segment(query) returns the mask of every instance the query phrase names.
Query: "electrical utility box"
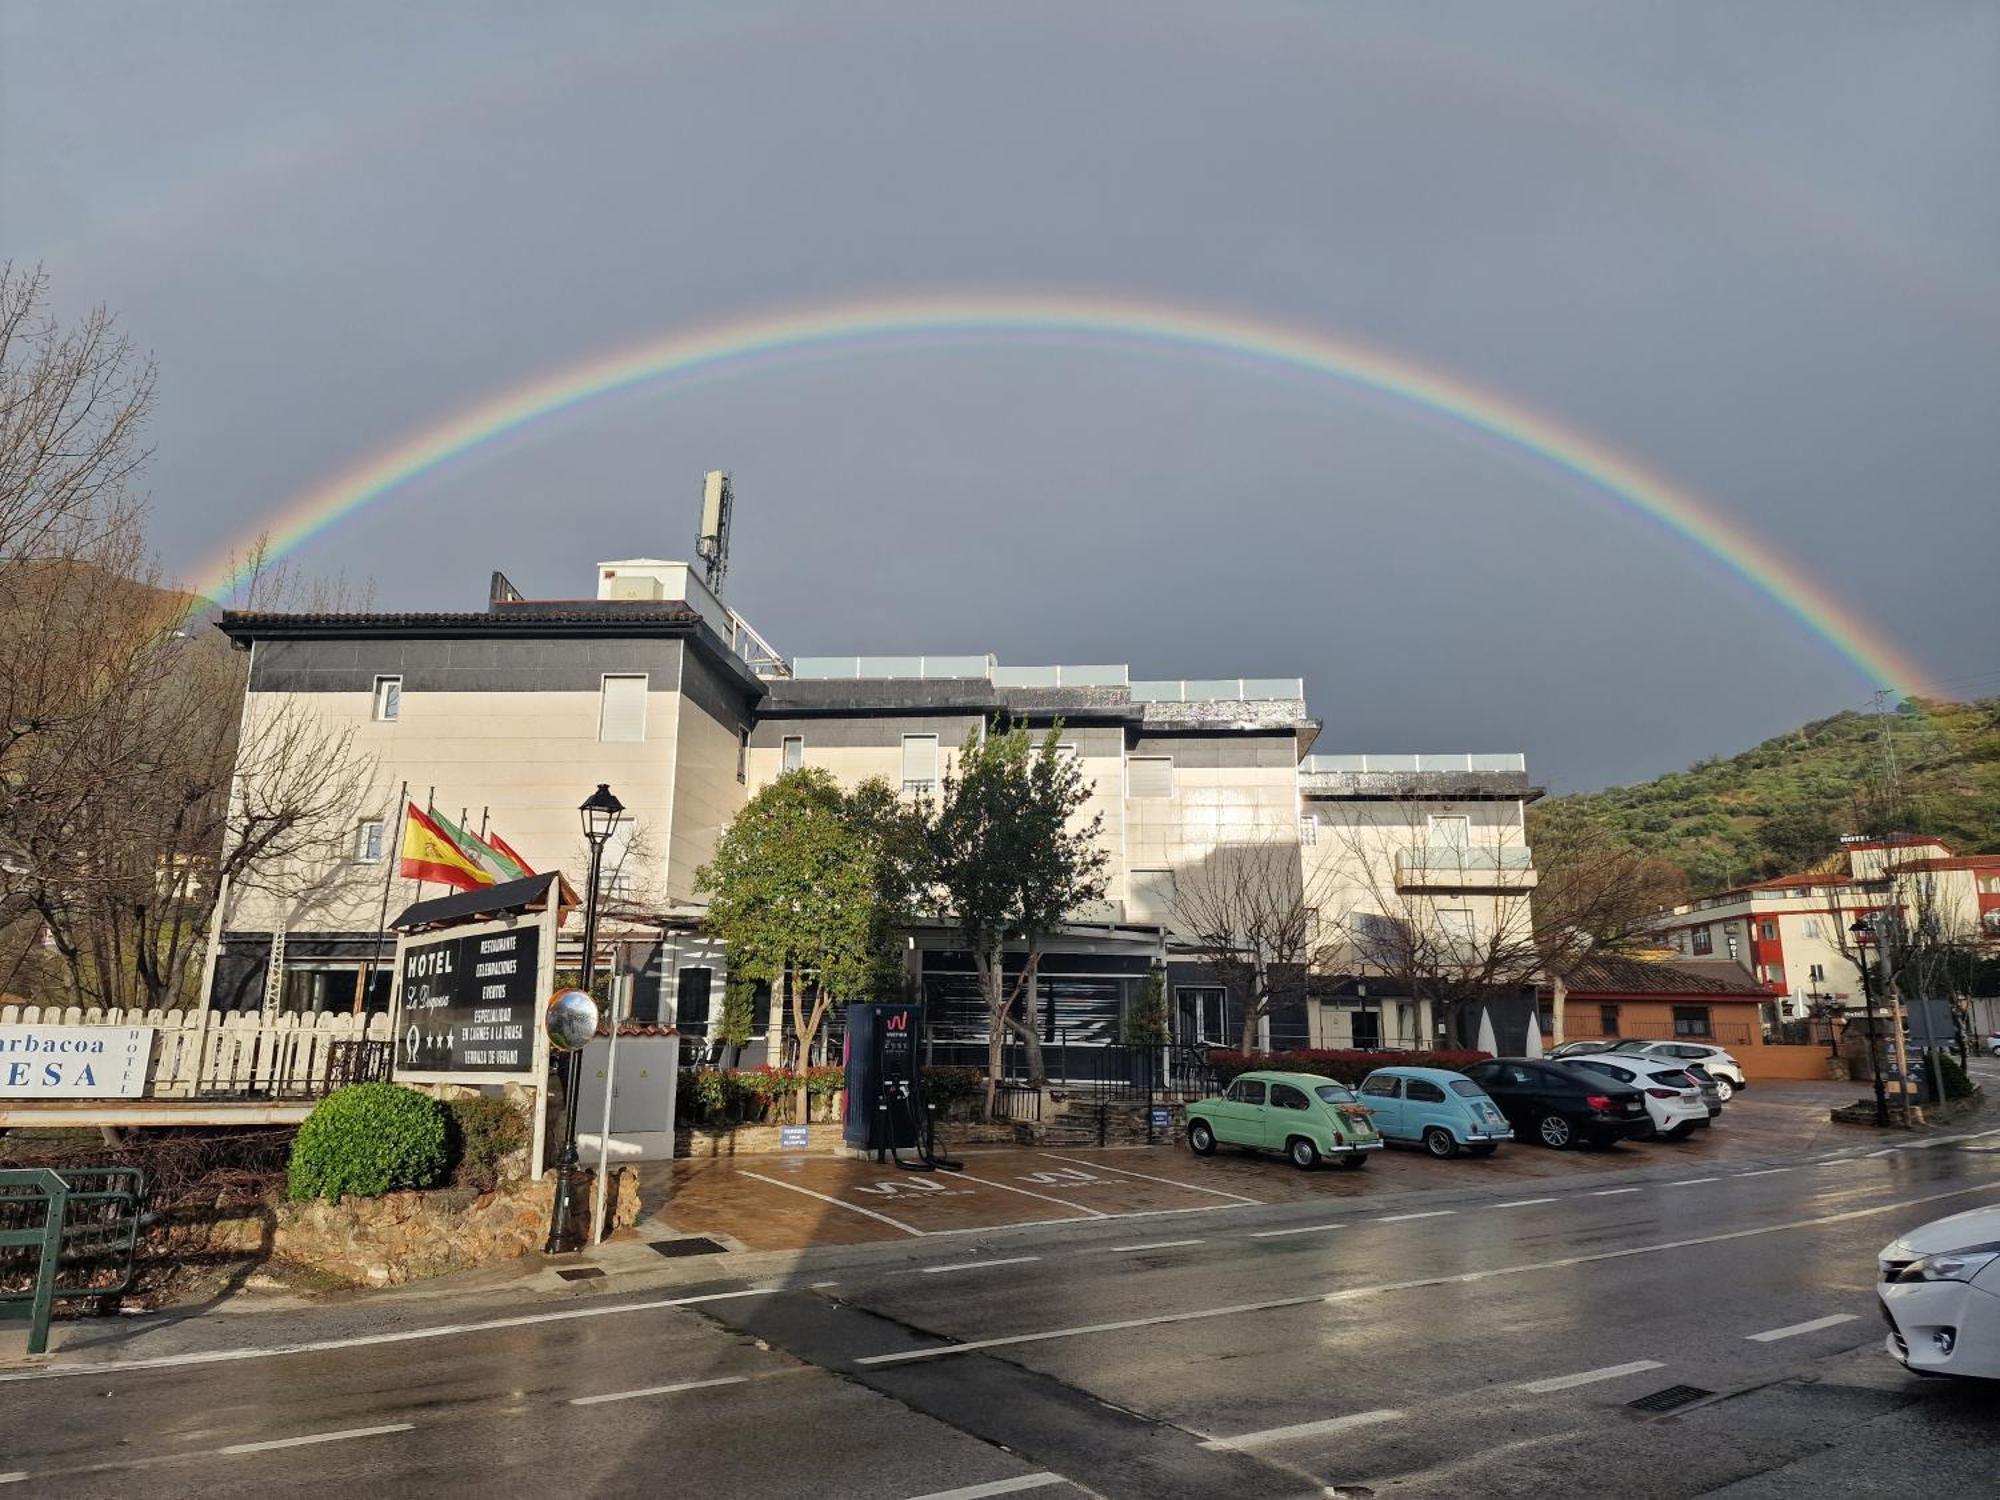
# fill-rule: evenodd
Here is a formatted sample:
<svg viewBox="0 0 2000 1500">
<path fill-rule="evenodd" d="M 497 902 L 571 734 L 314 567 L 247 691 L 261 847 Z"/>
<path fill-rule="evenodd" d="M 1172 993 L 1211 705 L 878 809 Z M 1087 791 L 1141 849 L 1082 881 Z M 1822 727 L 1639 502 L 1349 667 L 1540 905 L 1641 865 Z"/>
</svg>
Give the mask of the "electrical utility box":
<svg viewBox="0 0 2000 1500">
<path fill-rule="evenodd" d="M 924 1013 L 921 1004 L 898 1002 L 854 1004 L 846 1008 L 844 1042 L 845 1082 L 842 1137 L 848 1145 L 872 1151 L 916 1148 L 919 1142 L 922 1101 L 921 1083 Z"/>
</svg>

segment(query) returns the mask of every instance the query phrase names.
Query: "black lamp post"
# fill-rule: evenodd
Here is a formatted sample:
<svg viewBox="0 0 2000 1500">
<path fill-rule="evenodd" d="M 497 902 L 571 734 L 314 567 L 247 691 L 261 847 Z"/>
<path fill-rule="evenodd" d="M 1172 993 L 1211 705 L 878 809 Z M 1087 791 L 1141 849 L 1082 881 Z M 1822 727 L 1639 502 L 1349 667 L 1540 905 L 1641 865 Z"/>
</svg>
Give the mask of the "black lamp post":
<svg viewBox="0 0 2000 1500">
<path fill-rule="evenodd" d="M 577 1128 L 582 1047 L 564 1053 L 564 1119 L 562 1143 L 556 1164 L 557 1178 L 551 1227 L 544 1253 L 556 1254 L 577 1248 L 574 1232 L 574 1201 L 578 1163 Z M 590 853 L 586 889 L 580 988 L 588 993 L 593 979 L 600 875 L 603 850 L 624 808 L 606 784 L 601 784 L 579 808 Z"/>
<path fill-rule="evenodd" d="M 1867 1009 L 1871 1069 L 1875 1102 L 1876 1126 L 1886 1128 L 1889 1122 L 1885 1082 L 1883 1078 L 1873 973 L 1874 961 L 1873 953 L 1861 951 L 1875 939 L 1874 926 L 1865 917 L 1855 920 L 1849 930 L 1861 955 L 1858 965 Z"/>
</svg>

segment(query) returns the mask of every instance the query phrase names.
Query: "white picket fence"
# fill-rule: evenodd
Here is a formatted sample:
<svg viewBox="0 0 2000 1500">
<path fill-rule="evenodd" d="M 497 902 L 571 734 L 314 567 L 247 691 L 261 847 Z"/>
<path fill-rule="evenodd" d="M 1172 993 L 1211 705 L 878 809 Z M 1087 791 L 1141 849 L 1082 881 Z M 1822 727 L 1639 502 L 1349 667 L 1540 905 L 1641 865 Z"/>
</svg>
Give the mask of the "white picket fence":
<svg viewBox="0 0 2000 1500">
<path fill-rule="evenodd" d="M 270 1015 L 259 1013 L 209 1013 L 96 1007 L 0 1005 L 0 1024 L 143 1026 L 157 1029 L 145 1096 L 153 1100 L 228 1097 L 311 1098 L 328 1091 L 336 1043 L 366 1041 L 388 1044 L 391 1035 L 389 1018 L 384 1013 L 361 1018 L 350 1014 Z"/>
</svg>

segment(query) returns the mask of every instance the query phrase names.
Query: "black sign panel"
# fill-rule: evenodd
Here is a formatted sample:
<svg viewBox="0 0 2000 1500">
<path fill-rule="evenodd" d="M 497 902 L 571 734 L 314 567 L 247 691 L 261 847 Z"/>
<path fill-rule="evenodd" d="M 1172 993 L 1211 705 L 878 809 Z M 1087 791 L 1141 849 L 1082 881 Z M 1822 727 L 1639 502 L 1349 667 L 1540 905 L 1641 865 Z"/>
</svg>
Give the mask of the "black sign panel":
<svg viewBox="0 0 2000 1500">
<path fill-rule="evenodd" d="M 513 930 L 407 944 L 402 957 L 401 1030 L 397 1040 L 397 1070 L 402 1073 L 517 1075 L 533 1074 L 541 1006 L 538 957 L 539 928 L 525 925 Z"/>
</svg>

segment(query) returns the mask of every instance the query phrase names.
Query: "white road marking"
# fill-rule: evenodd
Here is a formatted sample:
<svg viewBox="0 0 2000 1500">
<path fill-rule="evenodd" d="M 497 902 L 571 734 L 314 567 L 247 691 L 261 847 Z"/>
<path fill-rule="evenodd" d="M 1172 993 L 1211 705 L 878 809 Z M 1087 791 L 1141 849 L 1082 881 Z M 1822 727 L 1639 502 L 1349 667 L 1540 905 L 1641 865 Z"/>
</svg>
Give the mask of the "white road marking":
<svg viewBox="0 0 2000 1500">
<path fill-rule="evenodd" d="M 827 1203 L 881 1222 L 912 1236 L 921 1237 L 924 1232 L 887 1215 L 796 1184 L 790 1183 L 759 1173 L 745 1170 L 741 1175 Z"/>
<path fill-rule="evenodd" d="M 2000 1184 L 1986 1183 L 1871 1207 L 1773 1225 L 1465 1273 L 1429 1277 L 1242 1304 L 1179 1311 L 1137 1318 L 959 1342 L 857 1358 L 858 1366 L 890 1365 L 1086 1335 L 1125 1331 L 1320 1304 L 1328 1304 L 1412 1290 L 1539 1272 L 1728 1242 L 1877 1216 L 1967 1195 L 2000 1191 Z"/>
<path fill-rule="evenodd" d="M 1661 1361 L 1639 1360 L 1620 1365 L 1519 1384 L 1514 1389 L 1537 1394 L 1554 1392 L 1619 1378 L 1665 1367 Z"/>
<path fill-rule="evenodd" d="M 1789 1172 L 1793 1168 L 1785 1167 L 1762 1169 L 1733 1174 L 1736 1178 L 1745 1178 Z"/>
<path fill-rule="evenodd" d="M 1821 1330 L 1857 1320 L 1857 1314 L 1838 1314 L 1745 1336 L 1748 1340 L 1768 1343 Z"/>
<path fill-rule="evenodd" d="M 1867 1153 L 1868 1158 L 1874 1158 L 1889 1155 L 1903 1148 L 1896 1146 L 1892 1146 L 1883 1149 Z"/>
<path fill-rule="evenodd" d="M 1037 1199 L 1076 1210 L 1083 1215 L 1095 1218 L 1109 1217 L 1105 1212 L 1085 1205 L 982 1178 L 977 1178 L 961 1172 L 954 1175 L 956 1180 L 975 1183 Z"/>
<path fill-rule="evenodd" d="M 1201 1238 L 1187 1239 L 1109 1247 L 1107 1253 L 1130 1253 L 1198 1245 L 1204 1243 Z"/>
<path fill-rule="evenodd" d="M 1518 1200 L 1489 1205 L 1496 1209 L 1506 1209 L 1547 1204 L 1559 1201 L 1557 1197 L 1543 1197 L 1525 1200 Z"/>
<path fill-rule="evenodd" d="M 1710 1176 L 1676 1181 L 1667 1184 L 1674 1186 L 1696 1185 L 1712 1183 L 1722 1180 L 1717 1176 Z"/>
<path fill-rule="evenodd" d="M 414 1430 L 413 1423 L 399 1423 L 361 1428 L 332 1431 L 290 1438 L 243 1443 L 227 1446 L 215 1451 L 224 1455 L 239 1455 L 313 1445 L 359 1438 L 392 1434 Z"/>
<path fill-rule="evenodd" d="M 1039 1472 L 1013 1478 L 972 1485 L 915 1497 L 912 1500 L 985 1500 L 990 1497 L 1020 1492 L 1069 1482 L 1059 1475 L 1049 1472 Z"/>
<path fill-rule="evenodd" d="M 958 1263 L 950 1263 L 922 1268 L 918 1274 L 933 1275 L 1040 1261 L 1041 1257 L 1037 1255 L 991 1259 Z"/>
<path fill-rule="evenodd" d="M 1612 1189 L 1594 1191 L 1588 1196 L 1612 1196 L 1640 1192 L 1638 1187 L 1625 1187 Z"/>
<path fill-rule="evenodd" d="M 484 1321 L 264 1347 L 250 1347 L 99 1362 L 56 1363 L 36 1370 L 0 1374 L 0 1384 L 80 1375 L 187 1366 L 323 1352 L 517 1328 L 571 1320 L 624 1314 L 777 1293 L 781 1288 L 763 1287 L 633 1303 L 598 1303 L 546 1313 L 529 1314 Z"/>
<path fill-rule="evenodd" d="M 6 1484 L 24 1481 L 32 1477 L 28 1471 L 14 1471 L 6 1473 L 0 1473 L 0 1484 Z"/>
<path fill-rule="evenodd" d="M 747 1383 L 749 1376 L 733 1376 L 683 1382 L 637 1389 L 572 1398 L 567 1404 L 587 1406 L 652 1396 Z"/>
<path fill-rule="evenodd" d="M 1369 1222 L 1392 1223 L 1454 1215 L 1456 1210 L 1436 1210 L 1432 1211 L 1416 1212 L 1378 1217 Z"/>
<path fill-rule="evenodd" d="M 1298 1424 L 1203 1441 L 1199 1446 L 1211 1450 L 1240 1450 L 1298 1439 L 1311 1438 L 1401 1419 L 1406 1415 L 1402 1410 L 1382 1409 L 1351 1414 L 1334 1418 Z"/>
<path fill-rule="evenodd" d="M 1176 1187 L 1189 1191 L 1225 1198 L 1244 1205 L 1263 1206 L 1263 1201 L 1239 1194 L 1149 1174 L 1113 1167 L 1101 1162 L 1080 1160 L 1042 1151 L 1040 1155 L 1056 1160 Z"/>
<path fill-rule="evenodd" d="M 1253 1232 L 1248 1237 L 1254 1238 L 1265 1238 L 1286 1237 L 1303 1234 L 1330 1231 L 1343 1228 L 1345 1224 L 1331 1223 Z"/>
</svg>

